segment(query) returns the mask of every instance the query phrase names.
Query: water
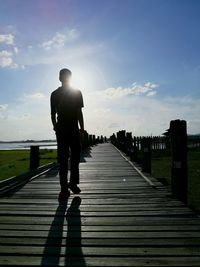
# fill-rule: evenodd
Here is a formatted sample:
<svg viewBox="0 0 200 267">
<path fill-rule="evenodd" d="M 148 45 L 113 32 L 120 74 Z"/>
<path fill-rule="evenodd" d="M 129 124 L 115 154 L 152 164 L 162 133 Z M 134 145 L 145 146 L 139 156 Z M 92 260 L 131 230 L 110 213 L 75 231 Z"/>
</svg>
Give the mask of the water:
<svg viewBox="0 0 200 267">
<path fill-rule="evenodd" d="M 16 142 L 8 143 L 10 142 L 6 143 L 6 142 L 4 143 L 0 143 L 0 150 L 16 150 L 21 149 L 19 150 L 26 149 L 30 149 L 30 146 L 34 146 L 35 144 L 35 146 L 39 145 L 41 149 L 56 149 L 57 147 L 56 142 L 25 142 L 27 143 L 22 142 L 20 143 L 18 142 L 14 143 Z"/>
</svg>

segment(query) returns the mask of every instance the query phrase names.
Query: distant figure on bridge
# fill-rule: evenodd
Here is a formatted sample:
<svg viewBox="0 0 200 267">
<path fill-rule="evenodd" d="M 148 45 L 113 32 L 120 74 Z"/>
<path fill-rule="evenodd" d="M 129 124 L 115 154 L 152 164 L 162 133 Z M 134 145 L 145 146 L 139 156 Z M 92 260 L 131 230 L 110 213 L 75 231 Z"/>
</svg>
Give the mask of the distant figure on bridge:
<svg viewBox="0 0 200 267">
<path fill-rule="evenodd" d="M 80 132 L 84 132 L 84 123 L 82 111 L 83 103 L 83 99 L 81 91 L 76 89 L 71 88 L 70 83 L 71 76 L 72 74 L 70 70 L 66 69 L 61 69 L 59 75 L 59 79 L 62 85 L 51 94 L 51 118 L 54 130 L 56 134 L 57 142 L 57 148 L 59 167 L 59 173 L 61 190 L 59 196 L 60 199 L 67 199 L 70 195 L 69 189 L 75 194 L 79 194 L 81 191 L 78 186 L 79 182 L 79 167 L 81 146 L 80 143 Z M 69 149 L 71 153 L 71 166 L 70 179 L 68 184 L 68 169 Z M 79 125 L 81 127 L 79 132 Z"/>
</svg>

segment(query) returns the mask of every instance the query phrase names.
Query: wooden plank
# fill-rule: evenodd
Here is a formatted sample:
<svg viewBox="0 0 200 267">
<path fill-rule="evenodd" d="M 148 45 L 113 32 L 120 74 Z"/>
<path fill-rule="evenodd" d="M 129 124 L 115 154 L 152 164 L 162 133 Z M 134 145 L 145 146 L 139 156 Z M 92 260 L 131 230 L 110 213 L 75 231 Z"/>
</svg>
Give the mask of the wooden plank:
<svg viewBox="0 0 200 267">
<path fill-rule="evenodd" d="M 185 231 L 191 231 L 197 232 L 195 231 L 200 231 L 200 223 L 199 225 L 193 224 L 195 225 L 188 224 L 190 225 L 177 225 L 171 224 L 173 225 L 114 225 L 110 226 L 104 225 L 81 225 L 81 231 L 84 232 L 96 232 L 101 231 L 108 232 L 106 231 L 113 232 L 123 231 L 127 232 L 142 231 L 144 232 L 149 231 L 153 232 L 158 231 L 158 232 L 165 231 L 165 232 L 170 231 L 180 231 L 178 232 Z M 68 231 L 68 227 L 67 224 L 61 225 L 54 225 L 42 224 L 38 225 L 32 224 L 0 224 L 0 229 L 3 230 L 21 230 L 25 231 L 29 230 L 36 231 L 40 230 L 41 231 L 49 231 L 51 226 L 51 231 L 61 231 L 61 226 L 62 228 L 63 233 L 64 232 Z M 70 227 L 71 231 L 80 231 L 80 226 L 75 225 L 71 225 Z"/>
<path fill-rule="evenodd" d="M 116 231 L 112 231 L 110 232 L 106 232 L 106 238 L 123 238 L 127 239 L 140 238 L 176 238 L 180 237 L 187 238 L 200 238 L 200 232 L 198 231 L 186 231 L 176 232 L 172 231 L 172 232 L 168 231 L 156 232 L 150 232 L 138 231 L 134 232 L 130 231 L 130 232 L 121 231 L 115 232 Z M 44 238 L 48 237 L 48 232 L 44 231 L 33 231 L 29 230 L 25 231 L 21 230 L 4 230 L 0 232 L 0 236 L 3 237 L 36 237 L 44 237 Z M 103 231 L 101 231 L 96 232 L 81 232 L 81 238 L 102 238 L 102 240 L 105 236 L 105 232 Z M 51 231 L 51 237 L 54 238 L 60 237 L 62 233 L 64 238 L 65 235 L 61 228 L 61 231 Z M 70 237 L 73 238 L 80 238 L 80 231 L 70 231 Z M 68 231 L 69 233 L 69 228 Z"/>
<path fill-rule="evenodd" d="M 81 238 L 81 243 L 82 247 L 88 246 L 93 247 L 105 246 L 124 247 L 141 247 L 145 246 L 152 247 L 178 247 L 176 246 L 183 247 L 190 247 L 192 251 L 192 247 L 199 247 L 200 243 L 199 242 L 199 238 L 185 238 L 181 237 L 177 238 L 151 238 L 153 239 L 147 238 L 134 238 L 130 239 L 120 238 L 108 238 Z M 4 246 L 12 246 L 14 245 L 19 246 L 23 245 L 30 246 L 41 246 L 45 247 L 45 245 L 48 241 L 48 245 L 55 245 L 55 241 L 56 243 L 58 239 L 48 237 L 48 239 L 39 237 L 38 238 L 32 237 L 0 237 L 0 244 Z M 66 246 L 66 237 L 59 237 L 59 246 Z M 80 239 L 74 238 L 71 242 L 71 246 L 80 246 Z"/>
<path fill-rule="evenodd" d="M 89 206 L 82 206 L 82 212 L 105 212 L 105 215 L 108 215 L 108 212 L 115 212 L 122 213 L 129 212 L 129 215 L 134 215 L 134 213 L 138 212 L 140 213 L 145 212 L 145 216 L 151 212 L 162 212 L 166 211 L 168 213 L 173 212 L 180 213 L 184 212 L 188 213 L 188 210 L 184 207 L 176 207 L 166 206 L 163 211 L 163 207 L 154 206 L 150 207 L 138 206 L 133 207 L 128 205 L 121 205 L 119 208 L 116 204 L 114 207 L 110 205 L 111 206 L 97 205 L 93 205 Z M 50 212 L 54 215 L 56 211 L 57 207 L 46 206 L 34 206 L 30 207 L 18 206 L 9 206 L 11 207 L 6 206 L 1 208 L 0 214 L 3 215 L 18 213 L 18 211 L 21 215 L 23 211 L 25 213 L 24 214 L 32 212 L 36 214 L 38 214 L 35 212 L 41 213 Z M 83 217 L 84 216 L 86 214 L 82 213 Z"/>
<path fill-rule="evenodd" d="M 151 203 L 148 199 L 141 200 L 143 199 L 124 198 L 115 198 L 113 202 L 113 199 L 108 197 L 104 199 L 99 198 L 95 199 L 95 202 L 91 201 L 90 196 L 86 197 L 85 195 L 84 200 L 81 196 L 81 206 L 84 204 L 93 205 L 94 203 L 98 205 L 102 205 L 106 204 L 117 205 L 121 204 L 125 205 L 126 204 L 135 205 L 146 204 L 147 207 L 152 204 L 163 205 L 167 204 L 174 205 L 182 205 L 184 204 L 179 201 L 175 200 L 166 198 L 159 198 L 157 202 L 157 199 L 152 199 Z M 38 198 L 37 200 L 27 199 L 26 200 L 22 199 L 16 199 L 14 197 L 10 198 L 7 198 L 1 199 L 1 203 L 12 204 L 22 204 L 27 203 L 24 205 L 34 204 L 41 205 L 45 204 L 56 205 L 58 206 L 59 202 L 54 199 L 42 199 Z M 68 199 L 67 203 L 70 204 L 72 201 L 72 197 Z"/>
<path fill-rule="evenodd" d="M 126 220 L 122 217 L 117 217 L 117 221 L 116 218 L 112 216 L 112 217 L 106 216 L 108 217 L 87 217 L 89 216 L 81 218 L 81 224 L 84 225 L 139 225 L 173 225 L 171 224 L 178 225 L 187 225 L 191 224 L 198 225 L 200 224 L 200 222 L 199 218 L 188 218 L 188 216 L 176 217 L 176 218 L 169 216 L 170 217 L 165 216 L 161 217 L 156 216 L 154 217 L 149 216 L 149 217 L 140 216 L 136 217 L 132 216 L 127 217 Z M 36 224 L 51 224 L 53 221 L 54 217 L 40 216 L 28 216 L 30 217 L 24 216 L 14 216 L 16 217 L 10 216 L 1 216 L 1 223 L 20 224 L 25 224 L 29 223 Z M 58 222 L 59 224 L 59 219 Z"/>
<path fill-rule="evenodd" d="M 101 211 L 82 211 L 81 213 L 81 217 L 94 217 L 92 216 L 99 217 L 105 217 L 109 216 L 109 217 L 113 216 L 117 218 L 118 217 L 124 217 L 124 220 L 126 217 L 141 216 L 147 216 L 145 217 L 152 216 L 180 216 L 193 215 L 193 211 L 184 210 L 180 209 L 180 210 L 173 209 L 175 210 L 169 210 L 165 209 L 167 210 L 150 210 L 139 211 L 141 210 L 135 211 L 126 211 L 122 210 L 116 211 L 107 211 L 109 210 Z M 9 210 L 7 211 L 0 211 L 0 216 L 4 215 L 5 216 L 21 216 L 19 215 L 26 216 L 50 216 L 54 217 L 55 215 L 55 211 L 37 211 L 39 210 L 33 211 L 34 210 L 23 211 Z M 76 211 L 72 211 L 70 215 L 75 217 L 79 216 Z M 64 216 L 63 211 L 58 211 L 60 212 L 57 212 L 56 216 Z"/>
<path fill-rule="evenodd" d="M 78 210 L 71 207 L 74 197 L 73 193 L 67 202 L 58 203 L 58 195 L 60 190 L 58 172 L 55 170 L 32 181 L 16 192 L 0 200 L 0 266 L 56 266 L 169 266 L 199 266 L 200 258 L 200 218 L 178 200 L 173 199 L 165 187 L 151 178 L 158 188 L 153 189 L 133 168 L 119 153 L 111 144 L 102 144 L 92 148 L 89 157 L 85 156 L 84 161 L 80 165 L 82 194 L 80 194 L 81 204 Z"/>
<path fill-rule="evenodd" d="M 114 194 L 109 192 L 106 195 L 103 191 L 100 193 L 98 193 L 98 195 L 93 192 L 82 193 L 81 196 L 82 200 L 84 198 L 91 198 L 95 199 L 102 198 L 115 198 L 119 199 L 128 198 L 136 200 L 140 198 L 141 200 L 141 198 L 147 201 L 147 200 L 150 202 L 154 200 L 160 201 L 159 200 L 163 199 L 161 198 L 167 196 L 164 194 L 158 194 L 158 195 L 151 193 L 136 194 L 123 192 Z M 32 192 L 18 192 L 13 195 L 13 199 L 21 198 L 26 199 L 32 198 L 36 199 L 41 198 L 39 199 L 52 198 L 57 199 L 59 192 L 60 191 L 53 193 L 48 191 L 45 195 L 40 193 L 40 194 L 35 191 Z M 170 201 L 170 199 L 167 200 Z"/>
<path fill-rule="evenodd" d="M 80 247 L 73 247 L 67 246 L 67 239 L 66 241 L 66 247 L 64 246 L 60 247 L 58 250 L 56 246 L 46 246 L 45 245 L 45 249 L 41 246 L 0 246 L 0 254 L 8 255 L 9 257 L 13 255 L 39 255 L 43 256 L 44 254 L 50 256 L 54 255 L 65 256 L 65 255 L 70 256 L 79 256 L 84 255 L 84 257 L 91 256 L 110 256 L 108 257 L 117 256 L 146 257 L 149 256 L 200 256 L 200 246 L 191 248 L 192 247 L 179 247 L 177 246 L 174 250 L 174 247 L 156 247 L 152 248 L 143 246 L 144 247 L 106 247 L 108 246 L 100 247 L 83 247 L 81 250 Z M 56 241 L 55 244 L 56 245 Z"/>
<path fill-rule="evenodd" d="M 138 266 L 136 267 L 145 266 L 151 266 L 155 267 L 160 266 L 199 266 L 200 257 L 196 256 L 184 257 L 174 257 L 176 256 L 168 257 L 126 257 L 96 257 L 59 257 L 48 256 L 43 259 L 39 256 L 16 256 L 11 257 L 1 256 L 1 260 L 2 266 L 9 266 L 7 265 L 15 266 L 16 262 L 20 266 L 27 266 L 32 265 L 41 266 L 41 264 L 44 266 L 86 266 L 117 266 L 115 267 L 122 266 L 131 267 Z"/>
<path fill-rule="evenodd" d="M 90 204 L 86 202 L 87 203 L 81 203 L 81 211 L 88 210 L 116 210 L 114 209 L 122 210 L 120 209 L 127 210 L 138 210 L 136 209 L 143 210 L 172 209 L 181 209 L 188 210 L 188 208 L 184 206 L 186 205 L 181 205 L 178 203 L 171 202 L 153 203 L 130 203 L 113 204 L 103 204 L 105 203 L 100 204 L 92 203 Z M 18 202 L 12 203 L 3 203 L 0 205 L 0 209 L 3 210 L 16 209 L 23 210 L 30 210 L 34 209 L 43 210 L 43 209 L 48 210 L 54 210 L 58 208 L 58 204 L 54 202 L 49 203 L 43 202 L 45 203 L 30 203 L 27 205 L 23 205 L 25 204 Z M 70 200 L 67 204 L 67 206 L 71 204 Z"/>
</svg>

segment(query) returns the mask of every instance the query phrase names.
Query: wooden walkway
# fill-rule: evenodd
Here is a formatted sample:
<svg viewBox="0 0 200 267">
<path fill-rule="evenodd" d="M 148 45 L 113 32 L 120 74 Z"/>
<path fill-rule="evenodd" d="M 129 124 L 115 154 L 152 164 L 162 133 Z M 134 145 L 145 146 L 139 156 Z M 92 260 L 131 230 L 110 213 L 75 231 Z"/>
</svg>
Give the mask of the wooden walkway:
<svg viewBox="0 0 200 267">
<path fill-rule="evenodd" d="M 155 181 L 156 189 L 149 185 L 120 154 L 111 144 L 107 143 L 93 147 L 84 157 L 80 165 L 81 173 L 81 185 L 82 192 L 78 197 L 72 194 L 67 202 L 59 203 L 58 198 L 59 188 L 58 177 L 56 169 L 45 175 L 33 180 L 12 195 L 0 199 L 0 212 L 1 216 L 0 223 L 0 266 L 127 266 L 200 266 L 200 218 L 179 201 L 171 198 L 165 188 L 159 183 Z"/>
</svg>

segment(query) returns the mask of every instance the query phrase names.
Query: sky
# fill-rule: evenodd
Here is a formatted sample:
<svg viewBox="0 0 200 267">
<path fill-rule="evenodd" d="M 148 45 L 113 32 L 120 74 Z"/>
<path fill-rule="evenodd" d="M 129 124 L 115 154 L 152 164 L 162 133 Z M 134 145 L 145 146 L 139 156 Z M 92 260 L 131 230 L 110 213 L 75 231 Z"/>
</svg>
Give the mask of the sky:
<svg viewBox="0 0 200 267">
<path fill-rule="evenodd" d="M 55 137 L 50 118 L 50 93 L 60 86 L 58 75 L 60 68 L 69 68 L 72 72 L 72 85 L 82 91 L 84 102 L 83 112 L 85 123 L 85 129 L 91 134 L 110 136 L 120 130 L 124 129 L 136 136 L 141 135 L 160 135 L 168 129 L 171 120 L 179 119 L 187 121 L 187 130 L 190 135 L 200 133 L 200 55 L 199 51 L 200 43 L 200 1 L 192 0 L 83 0 L 0 0 L 0 140 L 51 139 Z"/>
</svg>

